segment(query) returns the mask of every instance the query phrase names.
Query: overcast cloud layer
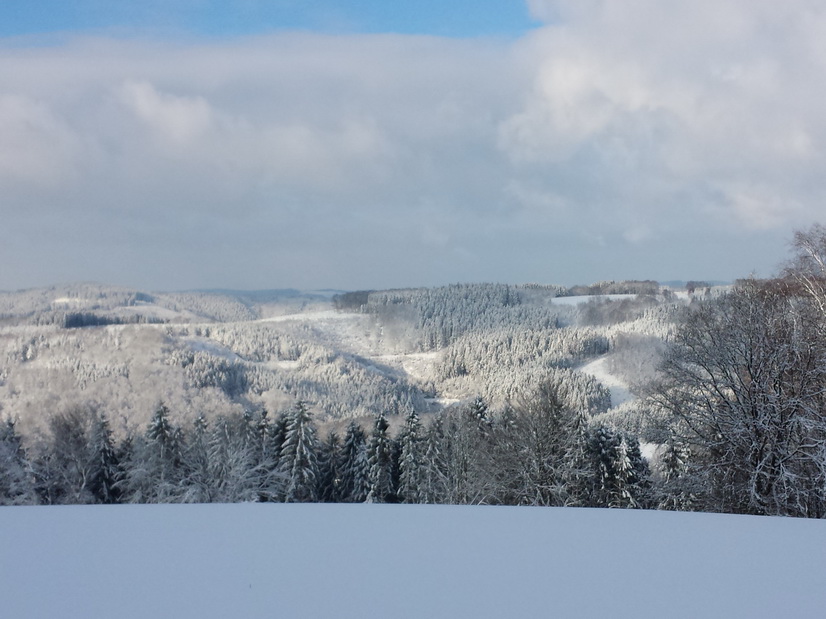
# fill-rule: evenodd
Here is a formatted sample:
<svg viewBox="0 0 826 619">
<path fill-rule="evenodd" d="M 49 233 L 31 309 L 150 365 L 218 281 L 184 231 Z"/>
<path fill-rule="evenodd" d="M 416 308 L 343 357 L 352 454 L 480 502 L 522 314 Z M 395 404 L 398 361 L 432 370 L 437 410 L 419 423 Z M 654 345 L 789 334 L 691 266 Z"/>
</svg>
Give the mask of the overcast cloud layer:
<svg viewBox="0 0 826 619">
<path fill-rule="evenodd" d="M 389 287 L 467 281 L 582 283 L 605 279 L 735 278 L 754 271 L 767 276 L 784 257 L 792 230 L 826 218 L 826 113 L 826 9 L 811 0 L 695 0 L 691 2 L 567 0 L 529 1 L 532 14 L 548 24 L 515 41 L 390 35 L 281 34 L 216 41 L 180 42 L 79 37 L 58 45 L 36 46 L 19 39 L 0 42 L 0 290 L 87 279 L 150 288 Z"/>
</svg>

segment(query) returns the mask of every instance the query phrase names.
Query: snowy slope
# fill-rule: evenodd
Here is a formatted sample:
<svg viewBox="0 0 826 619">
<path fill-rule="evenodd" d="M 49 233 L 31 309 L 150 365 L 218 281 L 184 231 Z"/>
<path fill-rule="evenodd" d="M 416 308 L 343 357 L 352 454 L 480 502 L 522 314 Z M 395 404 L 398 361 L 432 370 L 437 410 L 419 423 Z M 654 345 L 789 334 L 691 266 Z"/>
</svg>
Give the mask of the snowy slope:
<svg viewBox="0 0 826 619">
<path fill-rule="evenodd" d="M 171 617 L 178 619 L 284 617 L 610 617 L 822 617 L 826 612 L 826 522 L 820 521 L 681 513 L 575 509 L 434 506 L 241 504 L 237 505 L 0 508 L 0 617 L 28 618 Z"/>
<path fill-rule="evenodd" d="M 607 367 L 608 357 L 602 356 L 582 366 L 578 370 L 595 378 L 611 391 L 611 404 L 612 408 L 619 406 L 634 399 L 633 395 L 630 391 L 628 386 L 622 379 L 611 373 Z"/>
</svg>

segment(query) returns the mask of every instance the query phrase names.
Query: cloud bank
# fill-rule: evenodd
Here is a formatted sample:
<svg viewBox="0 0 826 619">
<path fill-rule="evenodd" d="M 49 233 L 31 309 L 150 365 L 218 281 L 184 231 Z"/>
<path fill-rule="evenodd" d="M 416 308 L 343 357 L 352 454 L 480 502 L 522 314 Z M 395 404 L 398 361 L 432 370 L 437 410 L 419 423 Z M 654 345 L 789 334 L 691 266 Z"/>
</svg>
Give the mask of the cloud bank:
<svg viewBox="0 0 826 619">
<path fill-rule="evenodd" d="M 733 278 L 755 270 L 767 275 L 782 257 L 791 230 L 823 218 L 826 70 L 826 11 L 812 1 L 699 0 L 689 3 L 530 0 L 531 14 L 547 23 L 516 41 L 389 35 L 323 35 L 288 33 L 215 41 L 173 42 L 80 37 L 52 46 L 36 46 L 19 39 L 0 44 L 0 256 L 0 289 L 91 279 L 152 288 L 233 287 L 380 287 L 488 280 L 574 283 L 613 278 Z"/>
</svg>

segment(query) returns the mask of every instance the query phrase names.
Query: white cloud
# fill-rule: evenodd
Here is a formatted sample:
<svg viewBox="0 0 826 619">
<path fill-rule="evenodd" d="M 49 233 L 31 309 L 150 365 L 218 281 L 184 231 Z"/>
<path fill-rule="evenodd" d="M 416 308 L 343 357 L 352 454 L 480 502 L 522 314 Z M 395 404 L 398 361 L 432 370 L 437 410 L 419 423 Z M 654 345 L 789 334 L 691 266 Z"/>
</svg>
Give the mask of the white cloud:
<svg viewBox="0 0 826 619">
<path fill-rule="evenodd" d="M 821 217 L 826 198 L 824 148 L 826 144 L 826 10 L 812 0 L 699 0 L 674 4 L 653 0 L 530 0 L 530 11 L 548 23 L 515 43 L 398 36 L 325 36 L 285 34 L 233 40 L 171 44 L 137 40 L 81 39 L 51 48 L 0 47 L 0 176 L 6 190 L 1 207 L 0 260 L 11 261 L 33 242 L 42 244 L 8 272 L 0 288 L 53 280 L 59 263 L 61 278 L 118 280 L 162 287 L 295 285 L 355 287 L 491 279 L 580 282 L 615 277 L 734 277 L 754 269 L 765 272 L 782 258 L 789 231 Z M 107 265 L 99 274 L 85 272 L 91 264 Z"/>
<path fill-rule="evenodd" d="M 823 186 L 793 181 L 822 172 L 826 120 L 816 104 L 826 93 L 826 68 L 822 42 L 826 37 L 826 10 L 809 0 L 782 3 L 745 0 L 700 0 L 688 3 L 664 3 L 654 0 L 584 2 L 532 0 L 529 4 L 535 16 L 553 22 L 533 36 L 529 44 L 541 50 L 543 59 L 523 109 L 503 124 L 499 142 L 514 161 L 555 166 L 580 157 L 595 177 L 610 178 L 616 207 L 633 219 L 652 199 L 664 205 L 679 199 L 680 194 L 698 192 L 717 197 L 718 225 L 766 228 L 781 226 L 785 219 L 801 223 L 821 215 Z M 624 161 L 635 163 L 625 177 L 616 176 Z M 667 208 L 665 213 L 648 212 L 647 216 L 669 218 Z M 652 187 L 648 179 L 665 180 Z"/>
<path fill-rule="evenodd" d="M 158 92 L 152 84 L 130 80 L 123 84 L 120 91 L 124 104 L 134 112 L 138 118 L 144 122 L 149 130 L 176 144 L 187 144 L 205 134 L 213 124 L 211 105 L 202 97 L 186 97 Z"/>
<path fill-rule="evenodd" d="M 51 187 L 70 180 L 74 166 L 74 158 L 80 153 L 77 137 L 61 118 L 54 113 L 46 103 L 21 94 L 0 94 L 0 177 L 8 184 L 23 184 L 28 187 L 43 185 Z"/>
</svg>

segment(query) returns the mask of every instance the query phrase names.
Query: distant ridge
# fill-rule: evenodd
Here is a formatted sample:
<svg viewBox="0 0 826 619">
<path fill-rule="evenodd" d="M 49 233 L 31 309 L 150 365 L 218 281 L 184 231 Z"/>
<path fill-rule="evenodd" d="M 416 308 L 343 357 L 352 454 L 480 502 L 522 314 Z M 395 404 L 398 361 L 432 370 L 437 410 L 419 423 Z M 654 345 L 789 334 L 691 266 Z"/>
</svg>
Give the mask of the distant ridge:
<svg viewBox="0 0 826 619">
<path fill-rule="evenodd" d="M 658 283 L 662 286 L 667 286 L 671 288 L 685 288 L 687 283 L 690 281 L 701 281 L 706 283 L 711 286 L 724 286 L 733 284 L 729 281 L 719 280 L 711 280 L 704 279 L 700 280 L 679 280 L 659 281 Z"/>
</svg>

